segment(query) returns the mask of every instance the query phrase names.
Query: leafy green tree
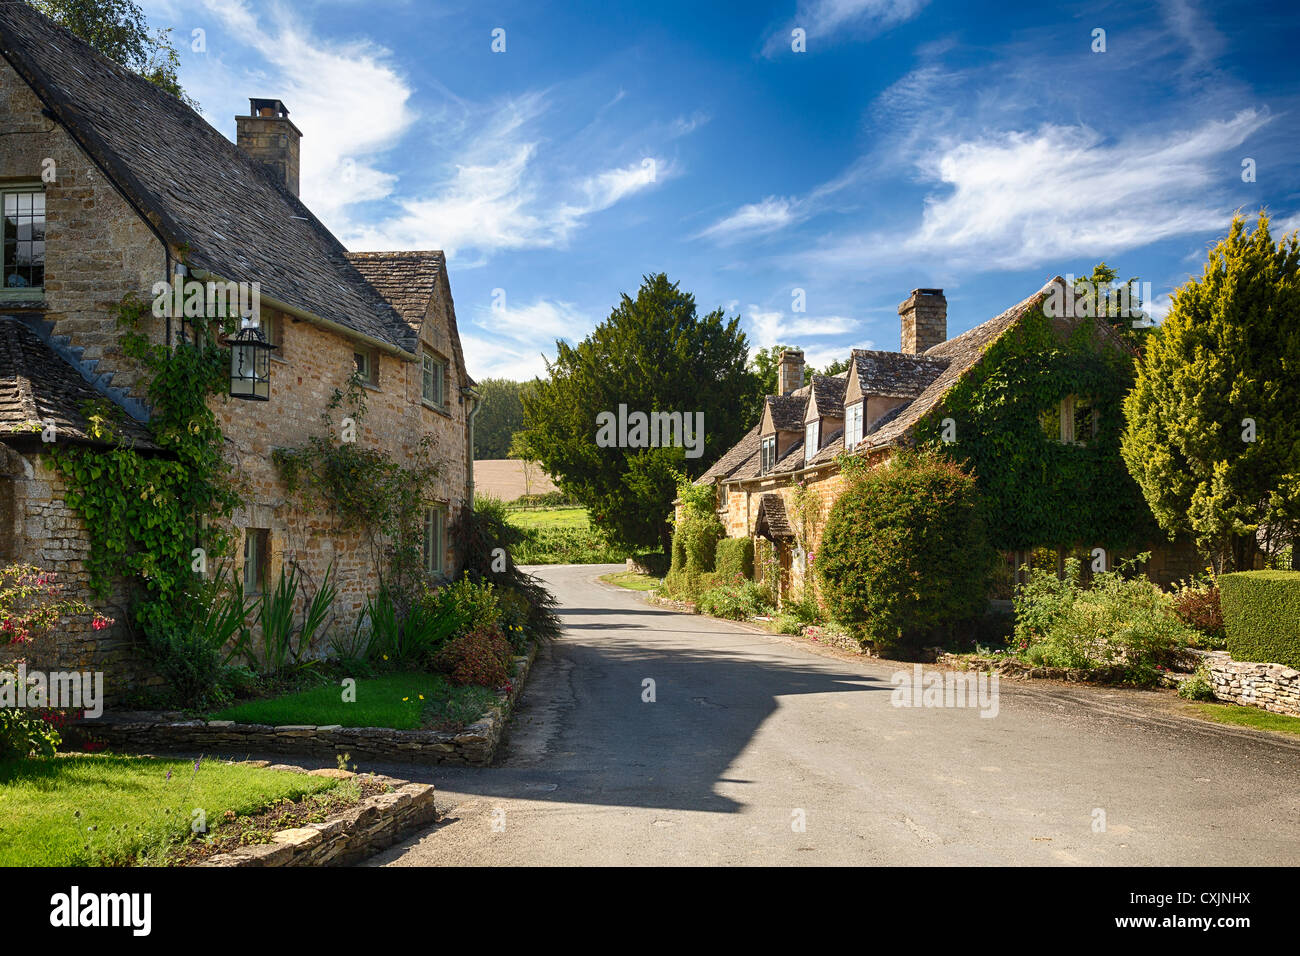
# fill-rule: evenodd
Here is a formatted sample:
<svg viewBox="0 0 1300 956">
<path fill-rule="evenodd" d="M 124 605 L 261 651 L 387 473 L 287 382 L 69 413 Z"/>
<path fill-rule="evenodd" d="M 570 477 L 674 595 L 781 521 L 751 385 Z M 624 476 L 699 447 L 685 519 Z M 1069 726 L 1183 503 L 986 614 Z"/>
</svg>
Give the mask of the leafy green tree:
<svg viewBox="0 0 1300 956">
<path fill-rule="evenodd" d="M 775 345 L 758 349 L 750 361 L 749 368 L 755 377 L 756 387 L 755 405 L 761 403 L 764 397 L 776 394 L 779 382 L 779 368 L 781 352 L 795 347 L 786 345 Z"/>
<path fill-rule="evenodd" d="M 1253 233 L 1247 234 L 1243 217 L 1234 217 L 1228 236 L 1213 248 L 1201 277 L 1190 280 L 1174 294 L 1171 310 L 1162 325 L 1151 334 L 1139 364 L 1136 384 L 1125 403 L 1127 425 L 1122 441 L 1123 457 L 1160 525 L 1169 533 L 1192 533 L 1199 545 L 1231 569 L 1251 567 L 1259 528 L 1293 535 L 1300 526 L 1300 294 L 1300 243 L 1295 232 L 1275 245 L 1269 233 L 1267 216 L 1262 211 Z"/>
<path fill-rule="evenodd" d="M 479 382 L 477 388 L 481 395 L 481 404 L 474 423 L 474 459 L 502 459 L 509 456 L 512 437 L 523 425 L 523 410 L 521 394 L 527 384 L 502 378 L 490 378 Z"/>
<path fill-rule="evenodd" d="M 1123 341 L 1140 349 L 1150 328 L 1133 314 L 1143 305 L 1134 294 L 1129 297 L 1120 294 L 1124 289 L 1111 287 L 1118 277 L 1118 271 L 1102 261 L 1095 266 L 1091 275 L 1075 278 L 1075 289 L 1087 302 L 1080 304 L 1081 314 L 1094 316 L 1107 322 Z M 1138 287 L 1139 279 L 1131 278 L 1124 284 L 1135 291 Z"/>
<path fill-rule="evenodd" d="M 832 362 L 824 369 L 817 373 L 823 376 L 834 376 L 849 370 L 849 359 L 845 359 L 837 360 Z"/>
<path fill-rule="evenodd" d="M 666 517 L 675 496 L 677 471 L 696 477 L 742 436 L 754 419 L 755 376 L 746 368 L 747 343 L 738 318 L 726 319 L 721 308 L 700 317 L 693 297 L 662 273 L 645 277 L 635 299 L 624 294 L 609 316 L 576 346 L 557 341 L 557 357 L 544 377 L 523 393 L 525 425 L 521 438 L 560 487 L 588 508 L 594 522 L 623 544 L 635 547 L 667 546 L 671 532 Z M 617 416 L 622 405 L 626 413 L 677 412 L 693 426 L 698 412 L 703 414 L 703 440 L 692 430 L 690 458 L 683 447 L 604 447 L 596 441 L 602 420 Z"/>
<path fill-rule="evenodd" d="M 194 107 L 198 104 L 185 93 L 178 80 L 180 59 L 171 39 L 171 28 L 150 30 L 143 11 L 133 0 L 30 0 L 33 7 L 86 42 L 94 49 Z"/>
</svg>

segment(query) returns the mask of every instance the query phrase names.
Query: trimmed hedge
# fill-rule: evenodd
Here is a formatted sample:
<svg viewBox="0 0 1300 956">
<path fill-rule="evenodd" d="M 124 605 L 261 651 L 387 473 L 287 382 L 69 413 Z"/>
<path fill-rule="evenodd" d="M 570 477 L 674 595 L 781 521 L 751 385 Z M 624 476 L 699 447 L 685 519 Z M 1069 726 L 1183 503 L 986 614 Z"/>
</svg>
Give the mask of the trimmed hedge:
<svg viewBox="0 0 1300 956">
<path fill-rule="evenodd" d="M 996 557 L 987 536 L 975 478 L 935 452 L 899 452 L 888 464 L 853 476 L 829 513 L 815 567 L 832 617 L 861 639 L 873 642 L 883 656 L 907 659 L 926 645 L 950 643 L 958 626 L 971 623 L 986 608 L 988 582 Z"/>
<path fill-rule="evenodd" d="M 1300 571 L 1251 571 L 1226 574 L 1219 577 L 1218 582 L 1224 624 L 1227 635 L 1227 648 L 1232 658 L 1241 661 L 1278 663 L 1300 669 Z"/>
<path fill-rule="evenodd" d="M 743 538 L 724 538 L 717 543 L 715 562 L 716 572 L 725 577 L 739 575 L 746 579 L 752 579 L 754 572 L 754 543 L 750 537 Z"/>
</svg>

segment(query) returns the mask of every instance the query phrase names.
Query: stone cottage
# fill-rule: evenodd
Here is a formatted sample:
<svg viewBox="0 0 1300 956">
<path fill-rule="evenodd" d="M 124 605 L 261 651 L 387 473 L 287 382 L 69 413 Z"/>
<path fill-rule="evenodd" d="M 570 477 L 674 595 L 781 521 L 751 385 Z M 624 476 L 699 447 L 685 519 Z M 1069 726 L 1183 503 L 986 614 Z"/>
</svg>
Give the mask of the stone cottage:
<svg viewBox="0 0 1300 956">
<path fill-rule="evenodd" d="M 759 423 L 695 482 L 717 488 L 717 512 L 729 537 L 754 537 L 756 562 L 761 568 L 765 556 L 780 569 L 782 595 L 799 590 L 820 542 L 825 520 L 845 484 L 838 460 L 846 452 L 876 465 L 888 460 L 899 448 L 914 445 L 919 424 L 942 415 L 950 391 L 984 360 L 986 350 L 1033 312 L 1042 311 L 1055 285 L 1065 295 L 1065 280 L 1058 275 L 1037 292 L 997 316 L 950 340 L 947 336 L 947 301 L 941 289 L 918 288 L 900 305 L 901 343 L 900 351 L 852 350 L 848 370 L 836 376 L 815 376 L 805 383 L 802 351 L 783 351 L 778 364 L 778 393 L 765 399 Z M 1193 548 L 1153 541 L 1148 574 L 1165 584 L 1191 574 L 1199 566 Z M 1035 410 L 1040 426 L 1051 431 L 1050 440 L 1082 446 L 1083 434 L 1076 436 L 1075 396 L 1066 396 L 1050 409 Z M 1006 597 L 1021 568 L 1047 562 L 1061 569 L 1066 549 L 1053 543 L 1051 548 L 1030 547 L 1006 553 L 1001 597 Z M 1127 349 L 1105 322 L 1097 322 L 1097 349 Z M 1053 319 L 1056 334 L 1064 338 L 1077 327 L 1077 318 Z M 1117 401 L 1111 407 L 1086 410 L 1086 415 L 1121 415 Z M 1080 489 L 1082 495 L 1104 494 L 1103 489 Z"/>
<path fill-rule="evenodd" d="M 376 586 L 373 563 L 358 535 L 342 533 L 328 515 L 306 513 L 287 492 L 272 462 L 273 449 L 300 447 L 322 428 L 321 414 L 333 393 L 360 375 L 368 408 L 355 440 L 403 464 L 414 462 L 422 440 L 431 435 L 439 473 L 424 507 L 423 569 L 433 578 L 454 575 L 459 562 L 448 531 L 472 501 L 472 425 L 477 396 L 463 358 L 444 256 L 440 251 L 357 253 L 347 251 L 298 198 L 300 133 L 280 100 L 253 99 L 232 143 L 183 103 L 96 52 L 24 3 L 0 3 L 0 184 L 5 218 L 0 313 L 0 563 L 27 562 L 55 571 L 84 595 L 88 541 L 44 452 L 41 432 L 52 422 L 58 441 L 92 443 L 84 414 L 88 401 L 110 401 L 124 412 L 126 437 L 147 449 L 149 413 L 137 370 L 119 349 L 115 313 L 126 295 L 148 296 L 159 282 L 235 283 L 259 290 L 260 329 L 273 345 L 268 401 L 216 400 L 215 410 L 246 496 L 233 516 L 236 571 L 254 593 L 267 586 L 287 563 L 316 583 L 330 564 L 338 573 L 340 626 L 348 626 Z M 104 667 L 109 688 L 126 689 L 138 678 L 120 590 L 104 609 L 119 625 L 94 634 L 87 629 L 59 635 L 60 664 Z M 156 342 L 184 348 L 184 325 L 170 316 L 153 319 L 147 334 Z"/>
</svg>

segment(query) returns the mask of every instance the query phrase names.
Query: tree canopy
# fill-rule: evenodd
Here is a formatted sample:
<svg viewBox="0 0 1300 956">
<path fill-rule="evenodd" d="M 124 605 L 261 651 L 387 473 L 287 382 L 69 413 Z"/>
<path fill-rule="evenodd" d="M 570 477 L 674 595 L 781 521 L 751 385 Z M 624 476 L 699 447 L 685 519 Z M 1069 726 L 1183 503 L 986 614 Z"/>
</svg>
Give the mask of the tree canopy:
<svg viewBox="0 0 1300 956">
<path fill-rule="evenodd" d="M 625 294 L 609 316 L 575 347 L 560 340 L 546 377 L 537 381 L 523 394 L 524 426 L 521 439 L 562 488 L 588 508 L 595 523 L 622 543 L 633 547 L 666 546 L 670 533 L 667 519 L 675 494 L 678 471 L 695 478 L 752 426 L 757 382 L 746 366 L 747 342 L 738 318 L 727 319 L 721 308 L 699 317 L 694 298 L 661 273 L 646 276 L 634 299 Z M 621 419 L 636 413 L 679 413 L 692 426 L 703 416 L 703 436 L 691 435 L 690 455 L 682 444 L 646 448 L 633 427 L 615 443 L 597 440 L 604 423 L 615 415 Z"/>
<path fill-rule="evenodd" d="M 132 0 L 29 0 L 35 8 L 83 40 L 98 52 L 122 65 L 192 106 L 198 105 L 184 92 L 178 80 L 179 56 L 171 40 L 171 28 L 151 30 L 141 8 Z"/>
<path fill-rule="evenodd" d="M 523 410 L 521 395 L 527 384 L 502 378 L 488 378 L 478 383 L 477 388 L 481 396 L 481 404 L 474 423 L 474 459 L 503 459 L 509 457 L 513 435 L 523 426 Z"/>
<path fill-rule="evenodd" d="M 1124 458 L 1159 523 L 1169 534 L 1192 533 L 1200 546 L 1237 570 L 1250 566 L 1259 529 L 1291 537 L 1300 526 L 1300 302 L 1300 241 L 1294 232 L 1275 245 L 1269 232 L 1267 215 L 1261 212 L 1254 231 L 1248 234 L 1243 217 L 1235 216 L 1228 235 L 1211 250 L 1202 274 L 1176 290 L 1166 321 L 1148 337 L 1134 388 L 1125 403 L 1127 424 L 1122 443 Z"/>
</svg>

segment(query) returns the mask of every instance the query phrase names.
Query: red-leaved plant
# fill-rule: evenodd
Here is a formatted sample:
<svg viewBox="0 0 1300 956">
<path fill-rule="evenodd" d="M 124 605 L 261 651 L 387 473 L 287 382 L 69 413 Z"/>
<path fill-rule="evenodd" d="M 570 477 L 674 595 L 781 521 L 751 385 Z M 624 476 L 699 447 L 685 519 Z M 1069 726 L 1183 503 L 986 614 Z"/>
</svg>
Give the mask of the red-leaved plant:
<svg viewBox="0 0 1300 956">
<path fill-rule="evenodd" d="M 33 565 L 15 564 L 0 568 L 0 644 L 27 644 L 51 630 L 64 619 L 90 614 L 92 629 L 101 630 L 113 623 L 112 619 L 104 616 L 84 602 L 66 596 L 55 572 L 43 570 Z"/>
</svg>

